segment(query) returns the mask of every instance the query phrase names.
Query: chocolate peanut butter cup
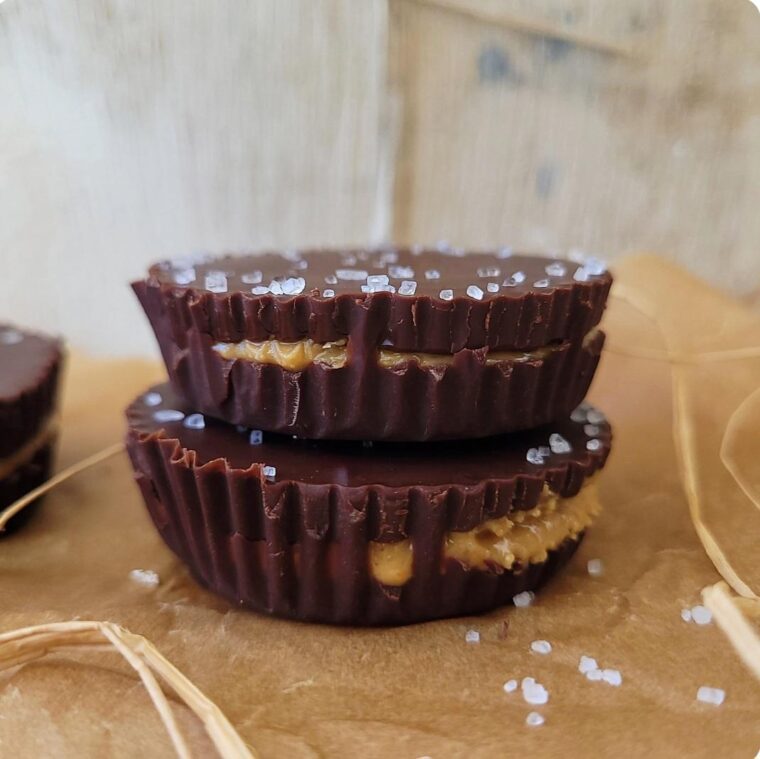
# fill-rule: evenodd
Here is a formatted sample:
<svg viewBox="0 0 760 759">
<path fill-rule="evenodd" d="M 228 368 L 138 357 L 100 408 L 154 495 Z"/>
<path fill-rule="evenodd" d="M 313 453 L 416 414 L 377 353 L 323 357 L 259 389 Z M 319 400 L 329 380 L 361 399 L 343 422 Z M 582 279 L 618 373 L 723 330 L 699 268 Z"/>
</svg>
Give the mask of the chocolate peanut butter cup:
<svg viewBox="0 0 760 759">
<path fill-rule="evenodd" d="M 57 390 L 62 358 L 62 348 L 59 341 L 42 335 L 22 331 L 6 325 L 0 325 L 0 511 L 48 478 L 53 456 L 53 449 L 57 435 Z M 20 526 L 22 518 L 30 513 L 28 509 L 22 514 L 10 521 L 7 530 Z"/>
<path fill-rule="evenodd" d="M 145 503 L 163 539 L 202 584 L 231 601 L 265 613 L 309 621 L 362 625 L 402 624 L 487 610 L 509 602 L 516 594 L 537 588 L 569 558 L 599 508 L 592 479 L 605 462 L 612 443 L 610 429 L 600 411 L 582 404 L 571 417 L 542 428 L 506 436 L 459 442 L 365 444 L 353 441 L 310 441 L 234 426 L 193 412 L 167 384 L 152 388 L 129 407 L 127 446 Z"/>
<path fill-rule="evenodd" d="M 496 252 L 459 255 L 459 251 L 413 250 L 355 250 L 230 256 L 194 261 L 163 262 L 152 267 L 147 278 L 132 285 L 155 331 L 174 388 L 198 411 L 233 423 L 300 437 L 326 439 L 415 441 L 483 437 L 537 426 L 568 415 L 585 396 L 596 368 L 605 337 L 598 328 L 612 279 L 597 259 L 575 262 Z"/>
</svg>

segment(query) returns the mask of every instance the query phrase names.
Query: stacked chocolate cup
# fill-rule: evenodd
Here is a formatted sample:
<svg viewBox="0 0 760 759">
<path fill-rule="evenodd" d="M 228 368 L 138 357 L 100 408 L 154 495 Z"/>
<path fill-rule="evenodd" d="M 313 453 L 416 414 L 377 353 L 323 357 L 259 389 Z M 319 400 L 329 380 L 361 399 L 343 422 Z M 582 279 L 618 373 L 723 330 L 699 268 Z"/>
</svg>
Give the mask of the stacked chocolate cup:
<svg viewBox="0 0 760 759">
<path fill-rule="evenodd" d="M 603 413 L 583 403 L 600 357 L 605 335 L 598 329 L 612 279 L 598 259 L 569 261 L 501 252 L 467 254 L 451 249 L 380 249 L 242 255 L 158 263 L 134 288 L 158 339 L 171 383 L 150 388 L 128 408 L 128 448 L 145 502 L 162 537 L 202 584 L 235 602 L 260 611 L 303 620 L 349 624 L 400 624 L 484 611 L 531 593 L 571 556 L 599 508 L 592 479 L 609 454 L 611 434 Z"/>
</svg>

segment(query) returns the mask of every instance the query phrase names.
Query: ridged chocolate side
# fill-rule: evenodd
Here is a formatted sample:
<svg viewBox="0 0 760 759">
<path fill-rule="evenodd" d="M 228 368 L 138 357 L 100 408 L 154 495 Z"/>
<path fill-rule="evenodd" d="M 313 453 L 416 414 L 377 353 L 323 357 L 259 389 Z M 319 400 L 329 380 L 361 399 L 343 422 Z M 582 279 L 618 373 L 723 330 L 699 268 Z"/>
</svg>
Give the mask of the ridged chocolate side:
<svg viewBox="0 0 760 759">
<path fill-rule="evenodd" d="M 539 426 L 567 416 L 584 399 L 594 375 L 604 342 L 604 333 L 598 332 L 586 345 L 566 343 L 556 348 L 544 358 L 486 364 L 482 352 L 462 350 L 448 367 L 423 367 L 415 360 L 395 369 L 381 368 L 374 356 L 365 362 L 351 358 L 343 368 L 330 368 L 315 362 L 301 372 L 289 372 L 276 365 L 223 359 L 213 348 L 212 340 L 200 333 L 192 333 L 184 349 L 174 345 L 164 346 L 172 384 L 194 409 L 228 422 L 270 431 L 317 439 L 417 440 L 466 439 L 483 437 Z"/>
<path fill-rule="evenodd" d="M 49 356 L 38 373 L 31 376 L 20 386 L 18 391 L 8 396 L 0 396 L 0 459 L 8 457 L 39 432 L 42 426 L 53 413 L 57 405 L 59 379 L 61 372 L 63 353 L 60 345 L 57 341 L 45 339 L 44 349 Z M 0 373 L 5 369 L 0 365 Z"/>
<path fill-rule="evenodd" d="M 399 351 L 418 351 L 451 354 L 466 348 L 488 347 L 493 350 L 531 350 L 558 341 L 579 339 L 600 322 L 612 281 L 608 272 L 581 282 L 568 279 L 546 288 L 504 289 L 497 294 L 486 293 L 481 301 L 458 292 L 450 302 L 427 294 L 408 296 L 387 292 L 361 293 L 357 282 L 356 292 L 324 297 L 317 288 L 294 296 L 266 294 L 257 296 L 241 291 L 214 293 L 197 286 L 182 286 L 163 282 L 156 269 L 149 277 L 132 285 L 161 343 L 170 336 L 177 345 L 184 348 L 192 333 L 197 332 L 222 342 L 261 341 L 272 338 L 293 342 L 307 337 L 319 343 L 349 338 L 355 351 L 370 351 L 385 343 Z M 222 259 L 218 264 L 235 265 L 235 259 Z"/>
<path fill-rule="evenodd" d="M 11 475 L 0 481 L 0 512 L 30 491 L 42 484 L 50 477 L 54 455 L 55 440 L 51 440 L 48 444 L 37 451 L 31 459 L 16 469 Z M 6 526 L 5 531 L 0 533 L 0 538 L 18 529 L 26 523 L 36 510 L 39 500 L 14 516 Z"/>
<path fill-rule="evenodd" d="M 304 620 L 348 624 L 400 624 L 480 611 L 505 603 L 516 593 L 537 587 L 574 551 L 575 541 L 569 541 L 551 554 L 547 562 L 506 572 L 495 566 L 488 571 L 470 570 L 442 558 L 443 536 L 450 530 L 469 530 L 489 519 L 519 508 L 530 508 L 538 502 L 544 483 L 565 497 L 576 495 L 586 478 L 603 466 L 610 448 L 608 439 L 600 449 L 560 464 L 534 467 L 534 471 L 468 484 L 468 472 L 451 472 L 452 479 L 462 476 L 461 484 L 396 487 L 373 485 L 350 487 L 334 484 L 308 484 L 290 480 L 267 482 L 260 464 L 253 463 L 247 468 L 232 468 L 221 458 L 199 465 L 196 454 L 160 431 L 147 434 L 130 429 L 127 446 L 146 505 L 162 537 L 202 583 L 227 598 L 265 612 Z M 413 578 L 401 588 L 384 587 L 370 576 L 368 544 L 372 540 L 391 541 L 409 537 L 414 547 Z"/>
</svg>

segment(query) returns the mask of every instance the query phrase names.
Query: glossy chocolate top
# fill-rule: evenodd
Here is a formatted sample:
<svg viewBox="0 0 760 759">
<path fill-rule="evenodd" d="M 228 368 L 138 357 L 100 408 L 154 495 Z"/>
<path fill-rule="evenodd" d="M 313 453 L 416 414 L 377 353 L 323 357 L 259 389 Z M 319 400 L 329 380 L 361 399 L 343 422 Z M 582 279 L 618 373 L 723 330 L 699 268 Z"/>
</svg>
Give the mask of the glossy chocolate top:
<svg viewBox="0 0 760 759">
<path fill-rule="evenodd" d="M 39 385 L 48 375 L 52 365 L 60 360 L 61 346 L 57 340 L 41 335 L 22 331 L 10 326 L 0 324 L 0 402 L 10 402 Z"/>
<path fill-rule="evenodd" d="M 168 312 L 176 340 L 181 343 L 181 332 L 191 325 L 221 341 L 278 339 L 292 341 L 307 337 L 322 343 L 344 338 L 358 339 L 362 344 L 391 346 L 398 350 L 452 353 L 464 348 L 529 349 L 560 340 L 581 337 L 600 321 L 612 279 L 599 259 L 578 257 L 575 261 L 514 254 L 508 250 L 466 253 L 458 249 L 333 250 L 253 254 L 167 261 L 152 266 L 147 280 L 133 284 L 152 322 L 159 318 L 160 308 Z M 160 298 L 151 295 L 150 290 L 159 290 Z"/>
<path fill-rule="evenodd" d="M 610 450 L 611 431 L 602 414 L 589 406 L 583 406 L 569 419 L 541 428 L 521 433 L 472 441 L 424 443 L 374 443 L 323 441 L 308 441 L 275 434 L 254 432 L 192 413 L 165 383 L 155 387 L 135 401 L 127 410 L 130 431 L 139 435 L 154 435 L 174 441 L 186 452 L 193 452 L 187 460 L 196 467 L 219 460 L 226 467 L 238 470 L 261 469 L 261 478 L 276 482 L 292 481 L 308 485 L 334 484 L 348 487 L 381 486 L 404 488 L 454 485 L 467 488 L 491 480 L 513 480 L 523 476 L 564 483 L 573 474 L 583 478 L 602 466 Z M 268 476 L 264 467 L 273 467 Z"/>
</svg>

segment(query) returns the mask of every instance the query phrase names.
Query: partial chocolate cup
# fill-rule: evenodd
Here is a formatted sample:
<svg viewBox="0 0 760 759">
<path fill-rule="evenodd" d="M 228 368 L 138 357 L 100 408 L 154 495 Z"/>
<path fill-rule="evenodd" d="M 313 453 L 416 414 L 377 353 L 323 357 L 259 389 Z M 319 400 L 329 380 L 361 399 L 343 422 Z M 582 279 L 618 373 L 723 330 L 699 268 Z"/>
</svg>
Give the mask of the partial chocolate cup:
<svg viewBox="0 0 760 759">
<path fill-rule="evenodd" d="M 39 334 L 21 330 L 8 325 L 0 324 L 0 460 L 7 458 L 38 434 L 43 426 L 54 416 L 57 404 L 58 388 L 64 350 L 59 340 Z"/>
<path fill-rule="evenodd" d="M 611 431 L 598 412 L 585 406 L 570 419 L 517 435 L 457 443 L 364 445 L 360 443 L 294 440 L 280 435 L 254 433 L 191 412 L 166 384 L 152 389 L 129 406 L 127 446 L 145 503 L 162 537 L 202 584 L 235 603 L 266 613 L 307 621 L 362 625 L 402 624 L 483 611 L 507 602 L 519 592 L 536 589 L 573 553 L 582 532 L 553 547 L 542 561 L 504 568 L 492 564 L 475 569 L 443 555 L 447 534 L 470 531 L 507 514 L 530 513 L 539 503 L 545 488 L 568 500 L 577 495 L 587 479 L 603 466 L 610 449 Z M 375 544 L 396 544 L 407 539 L 414 550 L 411 577 L 400 584 L 383 584 L 373 577 L 369 553 Z"/>
<path fill-rule="evenodd" d="M 409 441 L 484 437 L 541 425 L 567 415 L 586 396 L 605 340 L 598 328 L 612 279 L 599 263 L 585 264 L 497 252 L 462 255 L 430 250 L 370 251 L 348 250 L 224 257 L 200 262 L 165 262 L 152 267 L 146 280 L 132 284 L 155 332 L 173 385 L 195 409 L 229 422 L 314 439 L 388 440 Z M 274 340 L 289 345 L 309 340 L 319 346 L 339 344 L 346 356 L 337 366 L 318 358 L 296 367 L 240 357 L 235 351 L 248 343 L 259 344 Z M 396 353 L 394 365 L 380 365 L 380 352 Z"/>
<path fill-rule="evenodd" d="M 58 387 L 63 355 L 61 343 L 57 340 L 40 334 L 23 331 L 8 325 L 0 325 L 0 512 L 28 492 L 43 483 L 50 475 L 57 432 L 57 407 Z M 0 537 L 20 527 L 33 514 L 30 506 L 9 522 Z"/>
</svg>

